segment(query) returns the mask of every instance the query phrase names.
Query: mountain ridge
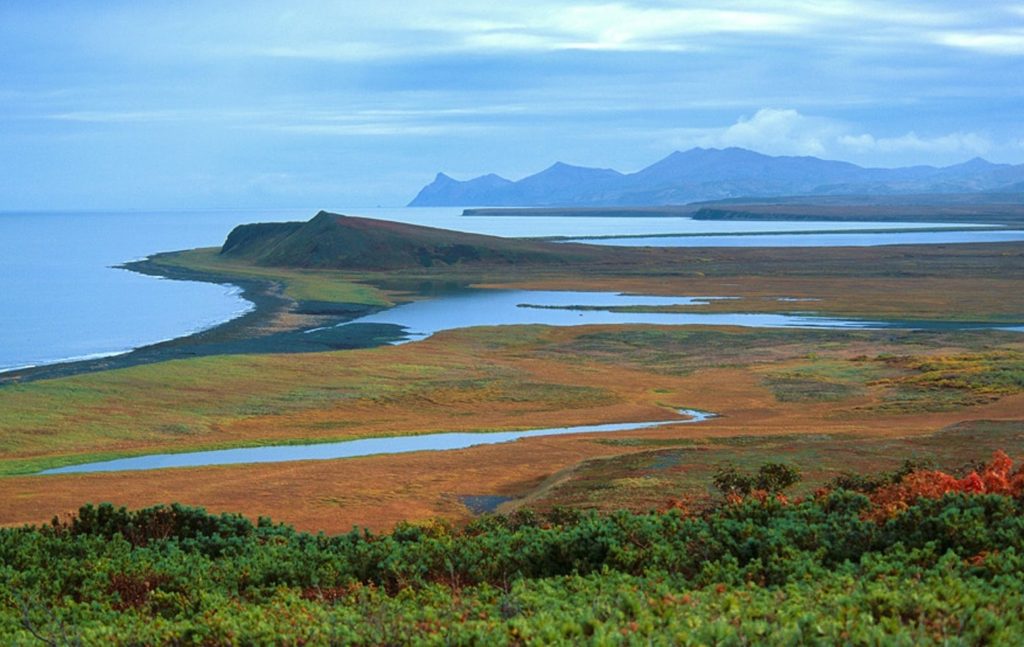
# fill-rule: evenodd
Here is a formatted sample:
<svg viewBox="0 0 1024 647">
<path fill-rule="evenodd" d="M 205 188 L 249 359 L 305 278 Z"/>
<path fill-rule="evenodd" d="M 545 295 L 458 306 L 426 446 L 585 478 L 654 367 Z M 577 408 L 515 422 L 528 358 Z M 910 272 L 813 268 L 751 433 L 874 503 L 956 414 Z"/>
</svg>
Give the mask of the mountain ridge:
<svg viewBox="0 0 1024 647">
<path fill-rule="evenodd" d="M 622 173 L 613 169 L 592 168 L 557 162 L 539 172 L 514 181 L 492 173 L 463 181 L 439 172 L 434 181 L 423 188 L 407 206 L 534 206 L 538 207 L 593 206 L 651 206 L 748 197 L 764 197 L 862 194 L 873 195 L 996 192 L 1024 183 L 1024 164 L 1017 165 L 993 163 L 978 157 L 945 167 L 922 165 L 892 168 L 864 167 L 849 162 L 806 156 L 772 156 L 737 147 L 721 148 L 696 148 L 675 152 L 633 173 Z"/>
</svg>

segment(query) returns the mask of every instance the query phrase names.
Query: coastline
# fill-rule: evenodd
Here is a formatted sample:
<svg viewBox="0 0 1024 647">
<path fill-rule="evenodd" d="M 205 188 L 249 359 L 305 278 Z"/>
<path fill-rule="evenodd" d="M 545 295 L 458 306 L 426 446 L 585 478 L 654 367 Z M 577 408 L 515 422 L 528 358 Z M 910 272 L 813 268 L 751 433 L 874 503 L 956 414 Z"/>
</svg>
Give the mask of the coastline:
<svg viewBox="0 0 1024 647">
<path fill-rule="evenodd" d="M 402 330 L 395 326 L 360 325 L 341 329 L 333 326 L 379 311 L 384 308 L 359 304 L 337 304 L 328 310 L 287 297 L 280 283 L 272 280 L 248 278 L 162 264 L 159 257 L 176 252 L 164 252 L 117 266 L 137 273 L 174 280 L 210 283 L 238 288 L 241 299 L 250 303 L 251 307 L 240 315 L 209 327 L 177 337 L 133 348 L 80 359 L 70 359 L 0 372 L 0 386 L 65 377 L 91 372 L 123 368 L 171 360 L 215 355 L 266 352 L 308 352 L 377 346 L 402 338 Z M 315 334 L 304 334 L 304 330 L 317 326 L 324 328 Z"/>
<path fill-rule="evenodd" d="M 639 239 L 654 238 L 686 238 L 719 237 L 792 236 L 834 234 L 850 235 L 869 234 L 902 234 L 995 231 L 1019 231 L 1018 229 L 996 225 L 981 224 L 975 225 L 968 224 L 963 226 L 909 227 L 892 228 L 844 229 L 830 229 L 787 231 L 783 230 L 726 232 L 694 232 L 643 234 L 619 234 L 572 236 L 549 236 L 536 239 L 553 242 L 573 242 L 595 240 Z M 907 244 L 898 242 L 892 244 Z"/>
</svg>

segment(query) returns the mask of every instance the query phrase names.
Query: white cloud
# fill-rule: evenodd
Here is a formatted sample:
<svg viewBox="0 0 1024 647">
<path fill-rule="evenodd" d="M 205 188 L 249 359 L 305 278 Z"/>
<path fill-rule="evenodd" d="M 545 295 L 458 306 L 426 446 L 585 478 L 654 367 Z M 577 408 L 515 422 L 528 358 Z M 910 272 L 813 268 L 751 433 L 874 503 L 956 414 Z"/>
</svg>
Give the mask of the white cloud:
<svg viewBox="0 0 1024 647">
<path fill-rule="evenodd" d="M 1005 31 L 952 31 L 938 32 L 932 35 L 934 42 L 951 47 L 998 55 L 1024 55 L 1024 29 Z"/>
<path fill-rule="evenodd" d="M 814 0 L 767 0 L 757 3 L 724 0 L 687 3 L 685 7 L 643 2 L 568 3 L 538 3 L 525 0 L 498 8 L 489 7 L 487 20 L 469 12 L 461 13 L 441 10 L 423 26 L 454 38 L 453 47 L 492 49 L 529 49 L 542 50 L 575 49 L 635 51 L 680 51 L 704 49 L 721 45 L 714 38 L 725 35 L 748 36 L 753 44 L 758 37 L 789 36 L 814 38 L 826 33 L 831 43 L 881 39 L 902 44 L 924 40 L 925 29 L 949 28 L 970 23 L 970 12 L 932 6 L 917 10 L 896 6 L 892 3 L 867 0 L 832 0 L 827 3 Z"/>
<path fill-rule="evenodd" d="M 379 43 L 349 41 L 351 42 L 323 42 L 273 46 L 255 50 L 254 54 L 275 58 L 343 61 L 368 60 L 404 52 L 382 47 Z"/>
<path fill-rule="evenodd" d="M 698 36 L 733 33 L 764 33 L 781 34 L 796 31 L 805 26 L 806 20 L 791 13 L 692 8 L 644 8 L 628 4 L 608 4 L 572 6 L 550 14 L 534 26 L 557 35 L 564 41 L 560 46 L 566 48 L 575 47 L 597 49 L 649 49 L 686 48 L 686 39 Z"/>
<path fill-rule="evenodd" d="M 711 133 L 700 139 L 700 145 L 724 147 L 733 146 L 755 149 L 774 154 L 821 155 L 828 153 L 829 145 L 842 130 L 842 124 L 823 118 L 806 116 L 793 109 L 762 108 L 750 118 L 742 117 L 734 124 L 717 132 Z"/>
<path fill-rule="evenodd" d="M 260 46 L 242 45 L 238 52 L 272 57 L 348 61 L 472 51 L 550 51 L 574 49 L 636 51 L 680 51 L 700 48 L 696 39 L 723 34 L 786 34 L 809 28 L 810 18 L 782 7 L 771 11 L 721 8 L 710 2 L 706 8 L 667 8 L 620 2 L 591 4 L 569 3 L 559 4 L 522 2 L 482 10 L 441 3 L 428 12 L 409 7 L 364 11 L 358 22 L 361 29 L 353 31 L 330 30 L 329 25 L 351 23 L 334 9 L 336 20 L 326 19 L 314 23 L 292 17 L 293 29 L 286 40 L 270 32 Z M 221 51 L 231 52 L 234 46 L 229 45 Z"/>
<path fill-rule="evenodd" d="M 884 158 L 888 159 L 919 155 L 973 156 L 987 153 L 995 148 L 989 139 L 977 133 L 961 132 L 924 136 L 912 131 L 898 136 L 879 136 L 858 131 L 849 123 L 822 117 L 805 115 L 793 109 L 763 108 L 750 117 L 741 117 L 735 124 L 719 128 L 674 130 L 669 139 L 675 148 L 688 148 L 693 146 L 714 147 L 742 147 L 773 155 L 811 155 L 819 157 L 846 159 L 852 156 L 874 159 Z"/>
<path fill-rule="evenodd" d="M 858 153 L 871 152 L 894 153 L 914 152 L 933 153 L 956 153 L 979 154 L 987 152 L 992 148 L 992 144 L 986 137 L 973 133 L 954 133 L 932 137 L 922 137 L 912 131 L 901 136 L 877 138 L 869 134 L 845 135 L 839 138 L 838 142 L 841 146 Z"/>
<path fill-rule="evenodd" d="M 201 50 L 285 58 L 351 61 L 472 52 L 587 50 L 624 51 L 691 51 L 734 46 L 741 41 L 752 47 L 763 47 L 768 39 L 787 37 L 815 40 L 823 50 L 846 52 L 872 50 L 902 49 L 916 44 L 971 48 L 992 53 L 1018 52 L 1020 33 L 1006 30 L 987 13 L 952 5 L 921 3 L 911 7 L 883 0 L 763 0 L 757 3 L 741 0 L 697 0 L 681 3 L 643 1 L 581 2 L 577 0 L 521 0 L 517 2 L 476 4 L 444 0 L 427 3 L 404 3 L 397 0 L 378 0 L 374 3 L 336 3 L 304 0 L 305 10 L 282 12 L 253 10 L 254 17 L 234 37 L 212 32 Z M 1010 6 L 1001 16 L 1012 15 L 1021 8 Z M 736 37 L 724 44 L 722 36 Z"/>
<path fill-rule="evenodd" d="M 428 124 L 379 122 L 373 123 L 333 124 L 327 123 L 275 124 L 259 126 L 260 130 L 281 132 L 304 135 L 345 136 L 436 136 L 478 133 L 486 129 L 482 126 L 466 124 Z"/>
<path fill-rule="evenodd" d="M 429 109 L 409 108 L 379 108 L 325 111 L 321 110 L 303 110 L 268 112 L 236 126 L 242 128 L 305 135 L 341 136 L 362 137 L 367 136 L 396 137 L 459 135 L 484 132 L 492 127 L 486 124 L 470 121 L 475 117 L 487 117 L 493 115 L 504 115 L 516 112 L 520 109 L 513 105 L 462 107 Z"/>
<path fill-rule="evenodd" d="M 52 114 L 46 118 L 61 121 L 81 122 L 90 123 L 144 123 L 183 120 L 186 116 L 184 112 L 173 110 L 142 110 L 138 111 L 76 111 Z"/>
</svg>

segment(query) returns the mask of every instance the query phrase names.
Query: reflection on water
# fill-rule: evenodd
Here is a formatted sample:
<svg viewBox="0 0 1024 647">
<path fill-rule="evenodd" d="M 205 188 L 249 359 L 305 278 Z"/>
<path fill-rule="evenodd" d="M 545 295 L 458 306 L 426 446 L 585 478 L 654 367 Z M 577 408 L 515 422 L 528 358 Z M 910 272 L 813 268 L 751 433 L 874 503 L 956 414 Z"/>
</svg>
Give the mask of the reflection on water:
<svg viewBox="0 0 1024 647">
<path fill-rule="evenodd" d="M 406 338 L 401 343 L 423 339 L 443 330 L 480 326 L 511 325 L 536 325 L 567 326 L 600 324 L 699 325 L 755 327 L 759 328 L 944 330 L 985 329 L 1024 331 L 1018 323 L 996 324 L 983 322 L 872 320 L 818 316 L 812 313 L 766 313 L 679 311 L 629 311 L 630 307 L 641 308 L 698 306 L 714 301 L 738 298 L 726 296 L 703 296 L 699 297 L 630 295 L 612 292 L 470 289 L 465 289 L 444 296 L 405 304 L 339 325 L 366 324 L 391 324 L 405 329 Z M 811 302 L 815 299 L 776 297 L 780 301 Z"/>
<path fill-rule="evenodd" d="M 445 296 L 405 304 L 350 322 L 400 325 L 406 329 L 409 341 L 423 339 L 443 330 L 476 326 L 537 324 L 563 326 L 598 324 L 711 325 L 731 325 L 749 327 L 792 328 L 874 328 L 894 325 L 886 322 L 822 317 L 803 314 L 751 313 L 659 312 L 632 312 L 614 311 L 609 308 L 683 306 L 697 306 L 711 301 L 730 297 L 639 296 L 608 292 L 507 290 L 467 290 Z"/>
<path fill-rule="evenodd" d="M 78 465 L 42 471 L 41 474 L 49 474 L 146 470 L 175 467 L 192 467 L 249 463 L 267 463 L 306 460 L 323 460 L 385 454 L 461 449 L 479 445 L 503 443 L 529 437 L 608 432 L 702 422 L 714 417 L 712 413 L 682 408 L 678 413 L 686 418 L 646 422 L 601 424 L 507 432 L 475 433 L 442 433 L 400 437 L 366 439 L 306 445 L 269 446 L 172 454 L 160 454 Z"/>
<path fill-rule="evenodd" d="M 75 358 L 115 354 L 211 326 L 246 312 L 250 306 L 232 289 L 203 283 L 159 280 L 110 267 L 157 252 L 221 244 L 233 227 L 243 223 L 309 219 L 317 208 L 274 211 L 88 212 L 0 212 L 0 370 L 51 363 Z M 397 208 L 353 209 L 334 205 L 329 211 L 500 236 L 572 236 L 739 233 L 833 229 L 876 229 L 932 227 L 933 223 L 698 221 L 683 217 L 632 218 L 514 217 L 461 217 L 461 208 Z M 845 234 L 831 238 L 791 236 L 747 236 L 690 238 L 679 244 L 774 245 L 791 238 L 797 244 L 852 244 Z M 669 239 L 625 239 L 618 244 L 666 244 Z M 899 242 L 914 242 L 907 234 L 872 234 Z M 980 232 L 957 232 L 945 235 L 960 240 Z"/>
</svg>

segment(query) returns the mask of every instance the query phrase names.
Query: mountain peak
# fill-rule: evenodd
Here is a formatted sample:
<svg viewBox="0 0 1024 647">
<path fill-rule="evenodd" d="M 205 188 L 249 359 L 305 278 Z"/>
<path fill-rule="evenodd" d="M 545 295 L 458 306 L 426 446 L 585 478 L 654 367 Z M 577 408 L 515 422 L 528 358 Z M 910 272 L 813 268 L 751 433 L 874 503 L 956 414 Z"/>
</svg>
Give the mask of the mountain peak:
<svg viewBox="0 0 1024 647">
<path fill-rule="evenodd" d="M 962 163 L 953 165 L 946 168 L 973 169 L 980 169 L 982 170 L 1000 166 L 1000 165 L 990 162 L 979 156 L 975 157 Z"/>
<path fill-rule="evenodd" d="M 561 161 L 557 161 L 548 167 L 535 175 L 541 175 L 551 173 L 607 173 L 610 169 L 600 169 L 575 165 L 569 164 Z"/>
</svg>

